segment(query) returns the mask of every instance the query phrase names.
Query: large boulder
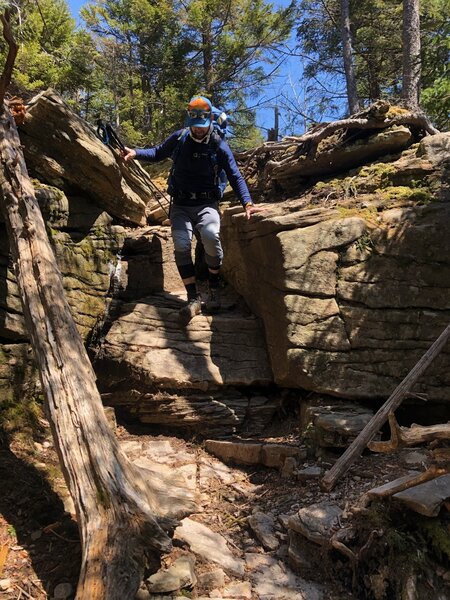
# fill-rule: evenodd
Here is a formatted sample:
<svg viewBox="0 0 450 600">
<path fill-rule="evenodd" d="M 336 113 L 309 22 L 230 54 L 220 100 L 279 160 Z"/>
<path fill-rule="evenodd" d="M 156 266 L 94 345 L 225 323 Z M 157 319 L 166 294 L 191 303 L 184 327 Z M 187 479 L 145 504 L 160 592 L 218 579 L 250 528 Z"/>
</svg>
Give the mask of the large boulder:
<svg viewBox="0 0 450 600">
<path fill-rule="evenodd" d="M 107 326 L 94 362 L 103 399 L 109 405 L 124 408 L 143 422 L 193 430 L 206 434 L 229 434 L 242 429 L 251 420 L 247 429 L 261 429 L 269 422 L 276 409 L 275 403 L 260 393 L 260 389 L 270 386 L 273 381 L 260 320 L 251 315 L 231 288 L 223 289 L 223 311 L 217 315 L 198 314 L 186 327 L 179 326 L 178 312 L 184 303 L 185 294 L 180 288 L 181 281 L 174 268 L 172 241 L 163 227 L 150 227 L 138 234 L 128 237 L 124 245 L 117 295 L 119 302 L 117 309 Z"/>
<path fill-rule="evenodd" d="M 91 126 L 81 118 L 52 90 L 48 90 L 35 96 L 27 106 L 25 122 L 20 128 L 20 135 L 28 168 L 40 181 L 62 189 L 69 195 L 74 194 L 89 198 L 111 215 L 136 224 L 146 224 L 146 205 L 152 197 L 149 175 L 135 161 L 125 162 L 121 160 L 117 151 L 102 143 Z"/>
<path fill-rule="evenodd" d="M 284 387 L 299 387 L 342 397 L 375 399 L 389 395 L 450 321 L 450 209 L 445 178 L 449 134 L 425 140 L 395 161 L 354 171 L 351 176 L 323 183 L 299 199 L 268 206 L 266 211 L 248 222 L 237 209 L 226 210 L 222 231 L 226 248 L 225 270 L 229 279 L 263 321 L 275 382 Z M 415 388 L 437 401 L 450 400 L 450 379 L 447 356 L 444 352 Z"/>
</svg>

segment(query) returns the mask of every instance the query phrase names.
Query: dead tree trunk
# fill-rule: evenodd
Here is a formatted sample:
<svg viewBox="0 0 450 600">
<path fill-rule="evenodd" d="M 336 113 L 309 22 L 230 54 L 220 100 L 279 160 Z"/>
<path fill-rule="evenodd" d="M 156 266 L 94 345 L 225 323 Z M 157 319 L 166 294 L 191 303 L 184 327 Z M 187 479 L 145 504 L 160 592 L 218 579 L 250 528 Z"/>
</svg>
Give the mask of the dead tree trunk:
<svg viewBox="0 0 450 600">
<path fill-rule="evenodd" d="M 351 36 L 349 0 L 340 0 L 341 12 L 341 36 L 343 49 L 344 71 L 345 69 L 347 96 L 349 109 L 350 114 L 355 114 L 360 110 L 353 59 L 353 52 Z"/>
<path fill-rule="evenodd" d="M 93 370 L 66 300 L 61 277 L 50 246 L 43 221 L 26 168 L 16 127 L 2 96 L 0 100 L 0 201 L 9 236 L 12 259 L 22 299 L 24 314 L 39 371 L 54 439 L 69 488 L 76 508 L 82 546 L 82 564 L 76 600 L 124 600 L 133 598 L 138 588 L 146 556 L 170 550 L 170 540 L 156 520 L 156 515 L 170 514 L 170 500 L 164 507 L 134 466 L 130 463 L 122 452 L 106 421 Z M 7 17 L 3 16 L 2 20 L 11 52 L 13 48 L 8 38 L 10 34 Z M 2 93 L 6 90 L 4 72 L 0 84 Z"/>
<path fill-rule="evenodd" d="M 403 72 L 402 95 L 406 107 L 412 110 L 417 110 L 419 106 L 421 63 L 420 27 L 419 0 L 403 0 Z"/>
</svg>

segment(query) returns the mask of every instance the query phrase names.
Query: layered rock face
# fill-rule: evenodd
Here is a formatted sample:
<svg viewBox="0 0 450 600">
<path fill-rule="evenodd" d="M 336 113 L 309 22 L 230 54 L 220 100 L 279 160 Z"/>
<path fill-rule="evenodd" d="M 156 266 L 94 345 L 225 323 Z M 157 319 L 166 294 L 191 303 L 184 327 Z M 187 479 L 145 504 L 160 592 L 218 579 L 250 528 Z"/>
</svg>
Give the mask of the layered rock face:
<svg viewBox="0 0 450 600">
<path fill-rule="evenodd" d="M 450 240 L 448 234 L 450 211 L 448 187 L 449 157 L 449 134 L 441 134 L 426 139 L 393 161 L 364 167 L 347 176 L 319 184 L 298 199 L 267 206 L 267 211 L 249 221 L 231 208 L 224 214 L 223 233 L 226 248 L 225 269 L 228 278 L 263 321 L 275 381 L 279 386 L 300 387 L 341 397 L 375 399 L 388 396 L 450 321 Z M 443 352 L 415 390 L 435 400 L 450 400 L 450 377 L 448 373 L 448 354 Z"/>
<path fill-rule="evenodd" d="M 245 425 L 249 431 L 260 428 L 269 422 L 276 408 L 275 402 L 266 395 L 262 395 L 256 390 L 268 387 L 273 381 L 260 320 L 251 315 L 235 292 L 229 288 L 223 291 L 223 311 L 217 315 L 198 314 L 185 328 L 179 325 L 178 312 L 184 304 L 185 294 L 180 288 L 181 282 L 174 266 L 172 242 L 166 227 L 150 227 L 127 238 L 119 275 L 116 310 L 105 325 L 101 342 L 95 353 L 94 364 L 103 398 L 110 405 L 124 408 L 143 422 L 191 429 L 204 433 L 230 433 L 241 429 Z"/>
</svg>

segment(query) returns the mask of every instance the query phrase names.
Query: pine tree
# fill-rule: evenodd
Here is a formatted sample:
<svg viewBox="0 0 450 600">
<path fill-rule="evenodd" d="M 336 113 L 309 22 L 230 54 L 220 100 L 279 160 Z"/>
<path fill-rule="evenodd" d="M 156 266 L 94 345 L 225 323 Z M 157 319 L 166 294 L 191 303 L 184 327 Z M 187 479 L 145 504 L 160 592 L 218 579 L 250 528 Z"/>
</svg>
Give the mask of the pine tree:
<svg viewBox="0 0 450 600">
<path fill-rule="evenodd" d="M 343 53 L 343 59 L 346 81 L 346 86 L 348 102 L 350 113 L 356 113 L 359 109 L 359 103 L 353 58 L 352 38 L 351 34 L 350 17 L 349 0 L 340 0 L 341 24 L 341 30 Z"/>
<path fill-rule="evenodd" d="M 403 64 L 402 95 L 405 105 L 409 108 L 415 110 L 419 108 L 420 79 L 421 69 L 420 34 L 419 0 L 403 0 L 403 24 L 402 35 L 403 43 Z"/>
<path fill-rule="evenodd" d="M 49 86 L 58 87 L 63 71 L 67 69 L 67 53 L 72 44 L 75 34 L 75 22 L 71 17 L 69 9 L 65 0 L 36 0 L 36 2 L 23 7 L 20 14 L 16 13 L 15 18 L 19 49 L 13 76 L 13 84 L 28 91 L 40 90 Z"/>
</svg>

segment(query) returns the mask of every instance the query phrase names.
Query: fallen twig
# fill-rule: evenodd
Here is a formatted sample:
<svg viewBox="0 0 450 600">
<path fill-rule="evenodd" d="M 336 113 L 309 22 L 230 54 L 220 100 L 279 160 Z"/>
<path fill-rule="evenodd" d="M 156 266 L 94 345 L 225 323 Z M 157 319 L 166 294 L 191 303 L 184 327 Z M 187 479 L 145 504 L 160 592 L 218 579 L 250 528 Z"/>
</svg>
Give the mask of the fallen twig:
<svg viewBox="0 0 450 600">
<path fill-rule="evenodd" d="M 22 588 L 17 584 L 14 584 L 16 588 L 21 592 L 19 593 L 24 595 L 31 600 L 35 600 L 35 598 L 28 593 Z"/>
</svg>

